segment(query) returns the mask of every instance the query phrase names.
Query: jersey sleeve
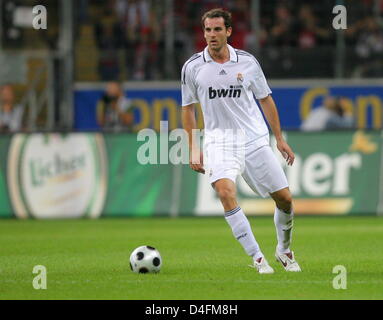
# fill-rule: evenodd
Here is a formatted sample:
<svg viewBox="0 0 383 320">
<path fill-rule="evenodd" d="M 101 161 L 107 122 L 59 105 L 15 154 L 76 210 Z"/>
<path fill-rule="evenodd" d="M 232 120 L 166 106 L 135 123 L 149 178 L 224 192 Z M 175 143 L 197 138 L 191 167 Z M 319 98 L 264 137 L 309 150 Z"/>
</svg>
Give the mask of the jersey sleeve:
<svg viewBox="0 0 383 320">
<path fill-rule="evenodd" d="M 256 98 L 257 99 L 261 99 L 265 98 L 272 93 L 271 89 L 269 87 L 261 67 L 257 60 L 254 58 L 255 60 L 253 64 L 251 78 L 252 76 L 250 87 Z"/>
<path fill-rule="evenodd" d="M 186 64 L 185 64 L 182 69 L 181 76 L 181 86 L 182 102 L 182 106 L 186 106 L 191 104 L 193 103 L 197 103 L 199 102 L 197 96 L 197 91 L 192 74 L 191 67 Z"/>
</svg>

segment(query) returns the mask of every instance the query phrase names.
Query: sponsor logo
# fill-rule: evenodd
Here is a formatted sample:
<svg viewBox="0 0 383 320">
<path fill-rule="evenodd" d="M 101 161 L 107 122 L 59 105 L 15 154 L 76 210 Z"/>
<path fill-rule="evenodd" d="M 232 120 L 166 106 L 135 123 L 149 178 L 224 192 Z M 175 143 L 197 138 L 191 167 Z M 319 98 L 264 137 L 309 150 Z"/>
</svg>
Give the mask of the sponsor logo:
<svg viewBox="0 0 383 320">
<path fill-rule="evenodd" d="M 223 69 L 222 69 L 219 74 L 220 75 L 227 75 L 226 71 Z"/>
<path fill-rule="evenodd" d="M 281 262 L 284 267 L 288 266 L 287 265 L 287 260 L 285 263 L 279 256 L 278 258 L 280 262 Z"/>
<path fill-rule="evenodd" d="M 13 137 L 8 158 L 8 181 L 10 197 L 14 211 L 17 217 L 22 218 L 32 217 L 39 218 L 74 218 L 87 216 L 93 218 L 100 215 L 104 204 L 106 193 L 106 160 L 104 142 L 102 135 L 96 134 L 55 134 L 18 134 Z"/>
<path fill-rule="evenodd" d="M 211 87 L 209 87 L 209 99 L 222 98 L 220 97 L 225 98 L 225 97 L 232 98 L 240 98 L 241 94 L 241 87 L 239 86 L 232 86 L 232 85 L 228 88 L 230 89 L 215 89 Z"/>
<path fill-rule="evenodd" d="M 236 239 L 238 240 L 247 236 L 247 233 L 246 233 L 239 235 Z"/>
</svg>

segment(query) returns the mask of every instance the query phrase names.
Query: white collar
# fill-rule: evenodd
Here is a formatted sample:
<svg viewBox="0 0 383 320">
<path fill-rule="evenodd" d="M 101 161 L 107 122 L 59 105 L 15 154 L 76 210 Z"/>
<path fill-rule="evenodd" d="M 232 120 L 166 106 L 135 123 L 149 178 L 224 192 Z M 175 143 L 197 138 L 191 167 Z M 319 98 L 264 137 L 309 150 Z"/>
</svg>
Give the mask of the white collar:
<svg viewBox="0 0 383 320">
<path fill-rule="evenodd" d="M 229 48 L 230 57 L 230 61 L 234 62 L 238 62 L 238 56 L 233 47 L 228 44 L 227 43 L 228 50 Z M 205 62 L 207 62 L 214 61 L 209 53 L 208 48 L 208 46 L 206 46 L 203 52 L 203 58 Z"/>
</svg>

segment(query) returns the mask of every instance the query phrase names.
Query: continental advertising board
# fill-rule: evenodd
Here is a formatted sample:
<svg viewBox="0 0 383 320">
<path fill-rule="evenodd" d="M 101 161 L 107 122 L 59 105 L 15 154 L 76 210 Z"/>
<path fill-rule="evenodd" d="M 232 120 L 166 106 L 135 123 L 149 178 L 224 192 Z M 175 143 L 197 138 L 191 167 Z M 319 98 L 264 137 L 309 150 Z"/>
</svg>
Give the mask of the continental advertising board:
<svg viewBox="0 0 383 320">
<path fill-rule="evenodd" d="M 326 95 L 341 96 L 346 98 L 347 107 L 354 114 L 356 127 L 360 129 L 381 129 L 383 116 L 383 85 L 374 84 L 368 85 L 347 85 L 321 84 L 317 85 L 284 86 L 278 85 L 271 86 L 274 98 L 277 104 L 283 129 L 299 129 L 302 123 L 307 117 L 311 110 L 321 106 Z M 142 88 L 130 87 L 124 91 L 126 96 L 131 99 L 134 107 L 135 121 L 134 131 L 138 131 L 144 128 L 153 128 L 158 131 L 160 120 L 169 120 L 169 129 L 175 129 L 181 125 L 180 113 L 181 95 L 178 83 L 173 87 L 154 87 Z M 98 86 L 78 86 L 75 92 L 75 128 L 79 130 L 99 130 L 96 118 L 96 106 L 103 93 L 103 89 Z M 197 118 L 199 128 L 203 128 L 203 119 L 199 108 Z"/>
<path fill-rule="evenodd" d="M 222 215 L 221 204 L 204 175 L 193 172 L 187 164 L 172 164 L 160 154 L 160 138 L 156 142 L 158 146 L 152 163 L 142 164 L 138 162 L 137 155 L 144 150 L 146 141 L 138 140 L 136 134 L 116 134 L 80 133 L 65 134 L 52 133 L 48 134 L 20 134 L 0 137 L 1 156 L 0 161 L 0 217 L 37 218 L 81 218 L 142 216 Z M 285 133 L 285 137 L 296 153 L 296 160 L 292 167 L 284 167 L 294 199 L 295 213 L 305 215 L 323 214 L 330 215 L 368 215 L 383 214 L 382 137 L 378 131 L 358 131 L 351 132 L 330 132 L 305 134 L 297 132 Z M 237 186 L 240 205 L 248 215 L 274 214 L 274 203 L 269 199 L 259 198 L 240 177 Z M 168 141 L 167 147 L 170 152 L 176 145 L 174 141 Z M 282 164 L 283 160 L 274 149 Z M 273 138 L 271 144 L 275 150 Z"/>
</svg>

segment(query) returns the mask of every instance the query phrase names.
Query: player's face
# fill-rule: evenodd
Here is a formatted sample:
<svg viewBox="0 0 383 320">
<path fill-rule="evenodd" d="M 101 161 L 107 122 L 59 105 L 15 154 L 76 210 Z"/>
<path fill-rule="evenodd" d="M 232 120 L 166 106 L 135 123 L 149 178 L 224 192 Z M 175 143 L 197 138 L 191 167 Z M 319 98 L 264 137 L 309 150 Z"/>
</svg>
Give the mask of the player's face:
<svg viewBox="0 0 383 320">
<path fill-rule="evenodd" d="M 117 83 L 111 82 L 112 83 L 108 83 L 106 90 L 107 94 L 112 97 L 118 97 L 120 94 L 121 89 Z"/>
<path fill-rule="evenodd" d="M 14 94 L 12 88 L 9 86 L 4 86 L 0 91 L 0 101 L 2 101 L 6 103 L 12 103 L 14 99 Z"/>
<path fill-rule="evenodd" d="M 217 18 L 206 18 L 204 24 L 205 25 L 204 32 L 204 36 L 208 45 L 210 49 L 217 51 L 221 50 L 227 43 L 227 38 L 231 35 L 232 27 L 226 28 L 224 22 L 224 18 L 219 17 Z"/>
</svg>

